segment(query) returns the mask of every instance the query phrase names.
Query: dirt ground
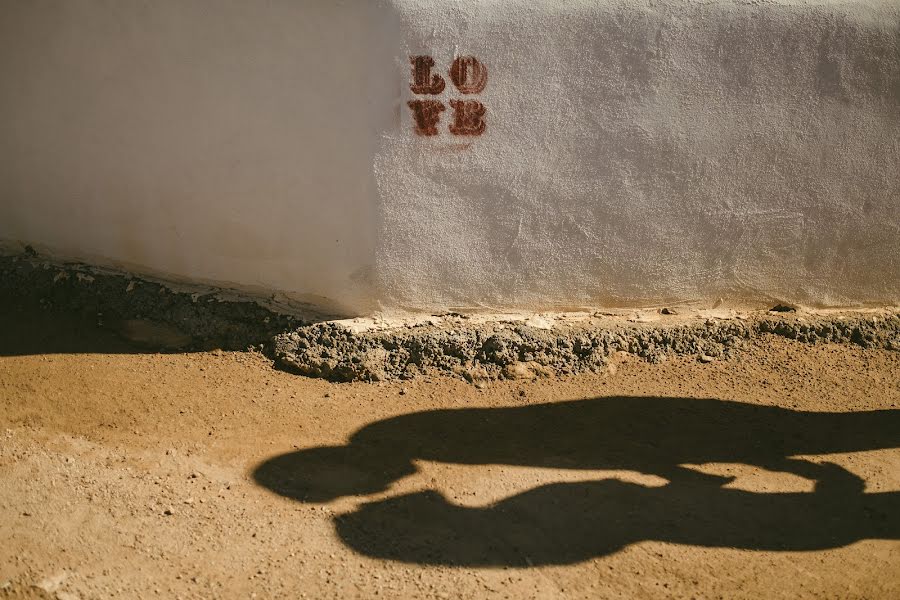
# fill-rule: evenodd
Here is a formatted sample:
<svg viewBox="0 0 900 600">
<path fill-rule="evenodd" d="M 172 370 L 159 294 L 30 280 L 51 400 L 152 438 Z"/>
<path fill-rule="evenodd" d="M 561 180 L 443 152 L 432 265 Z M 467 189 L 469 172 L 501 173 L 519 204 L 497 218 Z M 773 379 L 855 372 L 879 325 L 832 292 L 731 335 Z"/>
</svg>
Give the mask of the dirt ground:
<svg viewBox="0 0 900 600">
<path fill-rule="evenodd" d="M 739 358 L 702 363 L 689 357 L 651 364 L 623 355 L 603 374 L 493 383 L 484 389 L 443 376 L 383 384 L 334 384 L 279 372 L 261 354 L 229 352 L 158 354 L 132 348 L 109 333 L 68 321 L 6 316 L 0 330 L 0 598 L 479 598 L 899 598 L 900 589 L 900 353 L 833 345 L 809 346 L 775 337 L 759 339 Z"/>
</svg>

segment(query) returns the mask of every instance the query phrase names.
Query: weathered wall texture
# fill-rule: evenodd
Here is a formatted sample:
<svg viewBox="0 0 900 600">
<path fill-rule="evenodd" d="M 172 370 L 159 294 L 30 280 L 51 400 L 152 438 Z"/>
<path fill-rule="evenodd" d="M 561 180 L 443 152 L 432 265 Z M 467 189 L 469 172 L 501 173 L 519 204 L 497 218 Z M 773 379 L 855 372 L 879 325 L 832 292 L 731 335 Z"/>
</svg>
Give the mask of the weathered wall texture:
<svg viewBox="0 0 900 600">
<path fill-rule="evenodd" d="M 408 304 L 493 305 L 646 303 L 721 296 L 752 299 L 774 296 L 809 303 L 900 300 L 900 4 L 893 2 L 828 2 L 794 3 L 578 1 L 521 2 L 403 2 L 403 54 L 431 54 L 438 65 L 448 65 L 456 53 L 475 55 L 489 67 L 489 82 L 480 97 L 486 108 L 486 132 L 463 147 L 454 135 L 411 137 L 409 118 L 387 137 L 376 165 L 384 223 L 377 271 L 394 298 Z M 441 98 L 461 97 L 449 82 Z"/>
<path fill-rule="evenodd" d="M 5 6 L 0 35 L 0 239 L 27 241 L 68 256 L 98 258 L 173 275 L 326 297 L 354 308 L 568 308 L 587 305 L 636 305 L 721 298 L 753 303 L 775 299 L 821 305 L 900 302 L 900 6 L 892 0 L 785 2 L 450 0 L 374 0 L 253 3 L 235 1 L 85 2 L 11 2 Z M 420 81 L 415 82 L 410 57 L 429 57 L 420 61 Z M 450 66 L 458 56 L 476 57 L 453 72 Z"/>
</svg>

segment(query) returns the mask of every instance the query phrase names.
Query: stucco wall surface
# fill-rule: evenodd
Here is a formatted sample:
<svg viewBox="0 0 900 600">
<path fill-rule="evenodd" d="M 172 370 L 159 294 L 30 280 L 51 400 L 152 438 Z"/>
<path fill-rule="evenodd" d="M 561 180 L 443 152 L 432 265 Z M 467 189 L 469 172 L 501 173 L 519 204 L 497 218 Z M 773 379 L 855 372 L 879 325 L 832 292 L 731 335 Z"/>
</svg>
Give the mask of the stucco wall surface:
<svg viewBox="0 0 900 600">
<path fill-rule="evenodd" d="M 482 100 L 487 109 L 485 134 L 462 147 L 453 136 L 411 137 L 405 125 L 388 134 L 375 163 L 384 220 L 377 273 L 396 299 L 409 304 L 610 304 L 724 297 L 779 297 L 812 304 L 900 300 L 900 4 L 889 2 L 532 2 L 523 0 L 500 2 L 402 2 L 404 54 L 430 54 L 444 66 L 459 52 L 476 56 L 490 69 Z M 443 96 L 459 95 L 449 84 Z"/>
<path fill-rule="evenodd" d="M 782 2 L 451 0 L 368 0 L 249 3 L 229 0 L 35 2 L 6 2 L 0 37 L 0 238 L 34 243 L 68 256 L 95 258 L 177 276 L 324 297 L 359 311 L 381 308 L 570 308 L 589 305 L 639 305 L 722 298 L 753 303 L 775 299 L 817 305 L 900 302 L 900 5 L 891 0 Z"/>
</svg>

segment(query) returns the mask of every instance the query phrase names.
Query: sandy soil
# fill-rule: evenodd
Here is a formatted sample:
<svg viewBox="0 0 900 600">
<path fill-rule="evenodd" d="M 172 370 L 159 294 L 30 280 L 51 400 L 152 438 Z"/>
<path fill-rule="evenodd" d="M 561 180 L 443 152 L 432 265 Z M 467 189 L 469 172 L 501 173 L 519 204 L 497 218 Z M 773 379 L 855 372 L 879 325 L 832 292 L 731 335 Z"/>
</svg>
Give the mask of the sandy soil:
<svg viewBox="0 0 900 600">
<path fill-rule="evenodd" d="M 655 365 L 622 356 L 600 375 L 493 383 L 484 390 L 446 377 L 387 384 L 333 384 L 274 371 L 264 356 L 248 353 L 157 354 L 135 351 L 106 333 L 61 322 L 6 320 L 0 340 L 0 597 L 61 598 L 406 598 L 898 598 L 900 590 L 900 353 L 831 345 L 808 346 L 773 337 L 760 340 L 737 359 L 704 364 L 687 357 Z"/>
</svg>

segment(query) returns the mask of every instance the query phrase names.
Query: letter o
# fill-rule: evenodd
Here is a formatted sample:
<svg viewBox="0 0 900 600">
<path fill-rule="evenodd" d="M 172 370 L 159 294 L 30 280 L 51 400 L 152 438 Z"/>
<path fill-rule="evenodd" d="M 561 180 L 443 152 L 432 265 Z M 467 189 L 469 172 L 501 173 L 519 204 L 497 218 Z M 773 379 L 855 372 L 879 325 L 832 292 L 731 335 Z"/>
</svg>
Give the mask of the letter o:
<svg viewBox="0 0 900 600">
<path fill-rule="evenodd" d="M 454 59 L 450 69 L 450 77 L 454 84 L 461 93 L 466 94 L 477 94 L 484 90 L 487 82 L 487 70 L 486 66 L 473 56 L 461 56 Z"/>
</svg>

